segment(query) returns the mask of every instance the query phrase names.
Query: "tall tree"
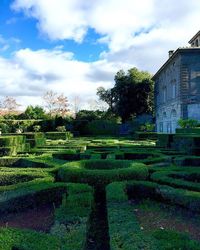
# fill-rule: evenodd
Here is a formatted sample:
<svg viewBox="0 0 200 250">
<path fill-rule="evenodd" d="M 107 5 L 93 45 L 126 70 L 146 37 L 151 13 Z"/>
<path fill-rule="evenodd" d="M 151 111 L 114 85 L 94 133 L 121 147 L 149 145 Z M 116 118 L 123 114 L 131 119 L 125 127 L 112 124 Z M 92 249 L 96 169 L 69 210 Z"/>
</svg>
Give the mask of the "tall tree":
<svg viewBox="0 0 200 250">
<path fill-rule="evenodd" d="M 45 107 L 48 111 L 50 115 L 53 115 L 55 113 L 56 107 L 56 103 L 57 93 L 52 91 L 51 89 L 50 91 L 48 91 L 43 95 L 43 99 L 45 103 L 44 107 L 45 105 Z"/>
<path fill-rule="evenodd" d="M 27 107 L 25 111 L 22 115 L 23 115 L 23 118 L 28 119 L 41 119 L 45 118 L 46 114 L 45 115 L 45 110 L 41 107 L 37 105 L 35 106 L 30 105 L 30 106 Z"/>
<path fill-rule="evenodd" d="M 103 100 L 107 102 L 110 108 L 114 113 L 122 118 L 122 121 L 126 121 L 132 117 L 145 113 L 151 113 L 153 108 L 153 83 L 151 79 L 151 75 L 145 71 L 140 71 L 136 68 L 132 68 L 126 73 L 121 69 L 115 76 L 115 84 L 113 88 L 106 90 L 102 88 L 97 90 L 97 93 L 101 100 Z"/>
<path fill-rule="evenodd" d="M 69 110 L 68 107 L 69 106 L 67 97 L 65 96 L 63 95 L 65 94 L 61 94 L 57 96 L 56 101 L 56 113 L 63 117 L 66 115 Z"/>
<path fill-rule="evenodd" d="M 1 105 L 3 109 L 9 113 L 11 113 L 17 110 L 20 105 L 21 104 L 18 104 L 15 98 L 10 96 L 6 96 L 3 100 Z"/>
<path fill-rule="evenodd" d="M 79 111 L 81 107 L 82 101 L 81 97 L 78 95 L 74 95 L 71 99 L 71 104 L 70 104 L 72 112 L 74 113 L 74 117 L 76 118 L 77 114 Z"/>
<path fill-rule="evenodd" d="M 109 110 L 109 111 L 114 112 L 114 108 L 115 98 L 114 88 L 108 89 L 107 90 L 103 87 L 98 87 L 97 90 L 97 95 L 101 101 L 102 101 L 108 104 Z"/>
<path fill-rule="evenodd" d="M 66 96 L 65 97 L 63 93 L 59 94 L 56 93 L 51 90 L 49 91 L 48 91 L 44 94 L 43 99 L 45 103 L 45 107 L 48 111 L 51 116 L 56 115 L 65 116 L 68 111 L 68 100 Z"/>
</svg>

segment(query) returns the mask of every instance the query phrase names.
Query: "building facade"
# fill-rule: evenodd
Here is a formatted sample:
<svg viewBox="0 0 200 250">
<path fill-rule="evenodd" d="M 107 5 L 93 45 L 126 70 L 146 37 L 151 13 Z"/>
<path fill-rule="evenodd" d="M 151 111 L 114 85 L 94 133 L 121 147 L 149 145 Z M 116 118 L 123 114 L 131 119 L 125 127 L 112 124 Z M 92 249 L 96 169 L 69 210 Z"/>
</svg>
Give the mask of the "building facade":
<svg viewBox="0 0 200 250">
<path fill-rule="evenodd" d="M 169 58 L 166 62 L 158 71 L 154 76 L 153 79 L 155 82 L 155 106 L 156 124 L 156 128 L 157 132 L 174 133 L 176 128 L 178 127 L 178 121 L 180 118 L 185 119 L 190 119 L 188 118 L 196 119 L 200 121 L 200 32 L 198 32 L 189 42 L 191 46 L 186 48 L 179 48 L 175 51 L 169 51 Z"/>
</svg>

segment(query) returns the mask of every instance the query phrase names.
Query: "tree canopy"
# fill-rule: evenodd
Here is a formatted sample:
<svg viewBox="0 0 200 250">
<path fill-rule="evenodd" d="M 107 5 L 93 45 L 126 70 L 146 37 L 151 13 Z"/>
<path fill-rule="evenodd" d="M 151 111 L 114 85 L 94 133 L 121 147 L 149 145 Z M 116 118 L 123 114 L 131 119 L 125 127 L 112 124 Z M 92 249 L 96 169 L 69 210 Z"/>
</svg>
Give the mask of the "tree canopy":
<svg viewBox="0 0 200 250">
<path fill-rule="evenodd" d="M 97 89 L 97 94 L 101 100 L 105 101 L 109 106 L 109 110 L 120 116 L 122 119 L 122 121 L 125 121 L 131 118 L 131 117 L 146 113 L 152 113 L 153 109 L 153 81 L 151 80 L 151 76 L 148 72 L 144 71 L 140 71 L 136 68 L 132 68 L 126 73 L 121 69 L 115 76 L 115 84 L 113 88 L 107 90 L 102 87 Z"/>
</svg>

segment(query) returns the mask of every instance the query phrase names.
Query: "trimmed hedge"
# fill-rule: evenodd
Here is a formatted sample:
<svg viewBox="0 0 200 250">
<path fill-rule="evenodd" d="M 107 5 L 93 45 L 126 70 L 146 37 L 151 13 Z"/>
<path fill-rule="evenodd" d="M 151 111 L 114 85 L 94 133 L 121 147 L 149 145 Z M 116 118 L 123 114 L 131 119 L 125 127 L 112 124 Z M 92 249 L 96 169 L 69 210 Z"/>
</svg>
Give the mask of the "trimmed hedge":
<svg viewBox="0 0 200 250">
<path fill-rule="evenodd" d="M 122 249 L 126 250 L 139 249 L 159 250 L 174 249 L 182 249 L 199 250 L 199 242 L 190 239 L 190 238 L 187 234 L 183 234 L 175 231 L 167 230 L 157 230 L 146 233 L 145 230 L 141 230 L 139 222 L 133 212 L 134 205 L 129 203 L 127 195 L 124 191 L 127 185 L 124 181 L 124 183 L 112 183 L 107 186 L 107 200 L 108 220 L 109 224 L 110 244 L 110 248 L 113 250 L 117 250 Z M 131 190 L 134 195 L 135 190 Z M 136 195 L 140 196 L 140 192 Z M 148 189 L 150 185 L 147 184 Z"/>
<path fill-rule="evenodd" d="M 28 152 L 28 144 L 26 144 L 25 137 L 23 136 L 0 136 L 0 156 L 11 156 L 15 155 L 19 152 L 23 152 L 27 150 Z"/>
<path fill-rule="evenodd" d="M 200 167 L 200 156 L 186 156 L 182 157 L 178 157 L 174 159 L 175 164 L 179 166 L 191 166 Z"/>
<path fill-rule="evenodd" d="M 130 181 L 129 183 L 128 181 L 126 188 L 129 199 L 138 199 L 149 198 L 160 201 L 168 203 L 173 205 L 177 205 L 188 209 L 195 212 L 200 212 L 200 193 L 198 192 L 181 189 L 173 188 L 169 186 L 164 185 L 160 185 L 156 183 L 151 182 L 137 181 Z"/>
<path fill-rule="evenodd" d="M 157 147 L 170 148 L 173 142 L 173 138 L 174 134 L 170 134 L 158 133 L 157 135 L 158 139 L 156 145 Z"/>
<path fill-rule="evenodd" d="M 133 139 L 136 140 L 157 140 L 158 138 L 158 133 L 154 132 L 135 132 L 133 135 Z"/>
<path fill-rule="evenodd" d="M 130 161 L 121 160 L 115 161 L 117 160 L 82 160 L 84 161 L 71 162 L 66 164 L 58 170 L 57 176 L 59 180 L 66 182 L 70 182 L 87 183 L 92 185 L 103 184 L 107 184 L 114 181 L 129 180 L 133 179 L 142 180 L 146 179 L 148 175 L 148 169 L 144 164 L 140 163 L 134 163 Z"/>
<path fill-rule="evenodd" d="M 90 135 L 113 135 L 115 136 L 119 134 L 120 126 L 115 122 L 107 120 L 93 120 L 95 121 L 88 122 L 85 127 L 85 134 Z"/>
<path fill-rule="evenodd" d="M 3 187 L 1 187 L 2 192 L 0 194 L 0 213 L 17 212 L 31 207 L 31 208 L 61 200 L 63 193 L 67 192 L 66 184 L 49 182 L 48 179 L 44 180 L 42 179 L 38 179 L 37 183 L 33 184 L 32 185 L 31 180 L 28 185 L 28 183 L 21 183 L 17 185 L 12 185 L 11 190 L 5 190 L 9 188 L 9 186 L 5 187 L 3 192 Z"/>
<path fill-rule="evenodd" d="M 71 140 L 69 139 L 73 138 L 73 134 L 70 132 L 46 132 L 45 135 L 46 139 L 51 140 Z"/>
<path fill-rule="evenodd" d="M 4 158 L 0 158 L 0 167 L 20 168 L 49 168 L 54 166 L 41 161 L 36 160 L 38 159 L 33 158 L 29 158 L 13 157 L 2 157 Z"/>
<path fill-rule="evenodd" d="M 196 191 L 200 191 L 200 171 L 186 171 L 182 170 L 184 171 L 162 171 L 153 173 L 150 178 L 151 178 L 151 180 L 161 184 L 165 184 L 174 187 L 185 189 Z"/>
<path fill-rule="evenodd" d="M 46 143 L 46 141 L 44 133 L 40 132 L 34 132 L 36 133 L 29 132 L 27 133 L 23 133 L 19 134 L 15 133 L 5 134 L 5 135 L 10 137 L 11 136 L 17 137 L 24 136 L 25 136 L 25 142 L 28 144 L 30 144 L 31 148 L 40 146 L 44 146 Z"/>
<path fill-rule="evenodd" d="M 63 160 L 73 161 L 80 160 L 80 153 L 77 153 L 77 150 L 73 150 L 74 149 L 70 150 L 67 150 L 63 152 L 61 152 L 53 153 L 52 156 L 53 158 Z"/>
<path fill-rule="evenodd" d="M 192 134 L 190 133 L 195 134 L 199 134 L 200 136 L 200 128 L 177 128 L 176 131 L 177 134 Z"/>
<path fill-rule="evenodd" d="M 42 250 L 46 249 L 51 250 L 56 250 L 61 249 L 62 246 L 62 250 L 71 250 L 68 248 L 63 248 L 63 243 L 60 238 L 57 237 L 49 234 L 38 232 L 30 230 L 25 230 L 10 228 L 0 228 L 0 249 L 3 250 Z"/>
<path fill-rule="evenodd" d="M 92 188 L 87 185 L 83 184 L 67 184 L 68 195 L 67 198 L 64 196 L 62 204 L 55 212 L 55 223 L 48 234 L 44 233 L 41 233 L 30 230 L 13 229 L 9 228 L 0 229 L 0 249 L 7 250 L 13 249 L 28 250 L 42 250 L 46 249 L 51 250 L 80 250 L 84 249 L 85 242 L 86 238 L 87 219 L 91 210 L 92 196 L 93 192 Z"/>
<path fill-rule="evenodd" d="M 16 172 L 1 172 L 0 175 L 0 190 L 1 192 L 1 187 L 4 186 L 13 185 L 19 183 L 28 182 L 33 180 L 37 178 L 41 178 L 45 177 L 45 175 L 40 173 L 31 173 L 19 171 L 14 171 Z"/>
</svg>

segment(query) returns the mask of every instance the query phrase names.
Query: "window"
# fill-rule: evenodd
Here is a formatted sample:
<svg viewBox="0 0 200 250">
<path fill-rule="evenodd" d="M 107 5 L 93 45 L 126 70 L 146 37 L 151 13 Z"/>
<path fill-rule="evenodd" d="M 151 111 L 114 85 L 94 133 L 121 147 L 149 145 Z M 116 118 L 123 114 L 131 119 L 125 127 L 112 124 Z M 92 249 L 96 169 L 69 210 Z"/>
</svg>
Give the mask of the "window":
<svg viewBox="0 0 200 250">
<path fill-rule="evenodd" d="M 163 102 L 166 102 L 167 98 L 167 88 L 165 86 L 163 89 Z"/>
<path fill-rule="evenodd" d="M 175 118 L 176 116 L 177 118 L 177 113 L 175 109 L 174 108 L 171 112 L 171 117 Z"/>
<path fill-rule="evenodd" d="M 177 95 L 177 87 L 176 83 L 173 83 L 172 86 L 172 98 L 175 99 Z"/>
</svg>

